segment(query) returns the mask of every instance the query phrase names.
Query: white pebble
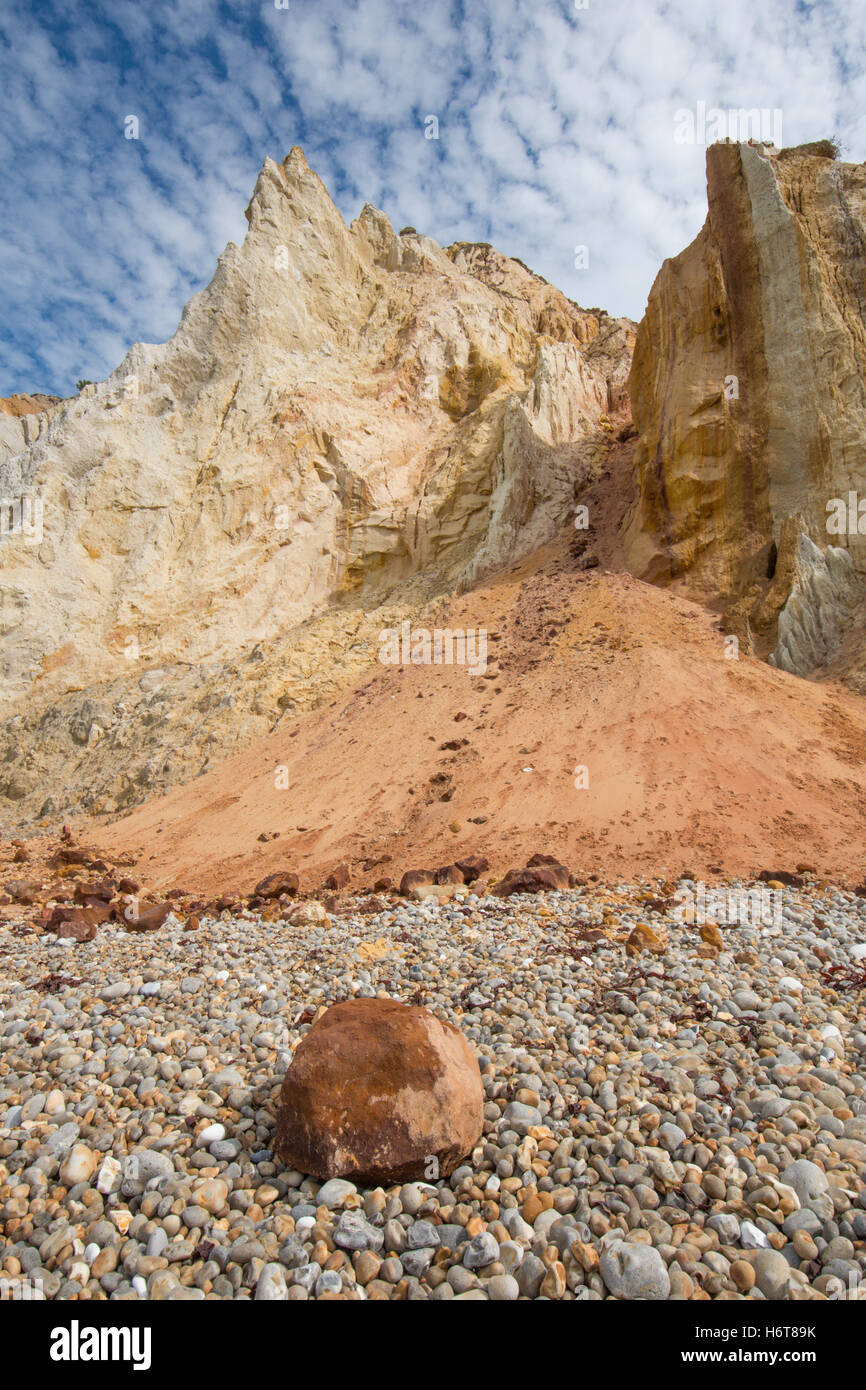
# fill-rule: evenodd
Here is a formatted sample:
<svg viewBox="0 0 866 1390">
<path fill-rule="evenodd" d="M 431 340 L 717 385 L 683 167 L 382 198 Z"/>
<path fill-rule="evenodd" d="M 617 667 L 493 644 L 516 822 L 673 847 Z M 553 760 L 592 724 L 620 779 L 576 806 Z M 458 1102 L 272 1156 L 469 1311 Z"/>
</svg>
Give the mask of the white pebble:
<svg viewBox="0 0 866 1390">
<path fill-rule="evenodd" d="M 214 1123 L 205 1127 L 198 1136 L 197 1141 L 198 1146 L 202 1147 L 206 1147 L 215 1142 L 225 1139 L 226 1135 L 226 1129 L 221 1123 Z"/>
</svg>

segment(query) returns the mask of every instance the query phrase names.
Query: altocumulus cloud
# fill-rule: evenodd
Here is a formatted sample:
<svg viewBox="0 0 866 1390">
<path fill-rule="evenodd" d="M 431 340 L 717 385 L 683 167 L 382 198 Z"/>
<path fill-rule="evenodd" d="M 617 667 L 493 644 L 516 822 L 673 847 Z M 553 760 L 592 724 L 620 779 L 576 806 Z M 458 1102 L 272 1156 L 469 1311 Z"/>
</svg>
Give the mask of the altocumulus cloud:
<svg viewBox="0 0 866 1390">
<path fill-rule="evenodd" d="M 658 264 L 693 238 L 704 217 L 704 149 L 674 141 L 675 113 L 704 100 L 710 107 L 780 109 L 786 145 L 835 134 L 850 160 L 866 155 L 866 8 L 844 0 L 723 0 L 545 0 L 279 0 L 226 3 L 214 0 L 83 0 L 77 4 L 7 0 L 0 17 L 0 160 L 5 188 L 0 213 L 0 395 L 26 389 L 70 394 L 78 376 L 99 379 L 114 367 L 134 340 L 162 341 L 173 332 L 186 299 L 206 282 L 224 245 L 245 235 L 244 208 L 265 155 L 280 160 L 299 142 L 348 221 L 367 200 L 384 209 L 398 228 L 408 222 L 441 241 L 486 240 L 519 257 L 580 302 L 639 317 Z M 578 245 L 589 251 L 585 268 L 575 265 Z M 138 121 L 138 139 L 128 139 L 130 115 Z"/>
</svg>

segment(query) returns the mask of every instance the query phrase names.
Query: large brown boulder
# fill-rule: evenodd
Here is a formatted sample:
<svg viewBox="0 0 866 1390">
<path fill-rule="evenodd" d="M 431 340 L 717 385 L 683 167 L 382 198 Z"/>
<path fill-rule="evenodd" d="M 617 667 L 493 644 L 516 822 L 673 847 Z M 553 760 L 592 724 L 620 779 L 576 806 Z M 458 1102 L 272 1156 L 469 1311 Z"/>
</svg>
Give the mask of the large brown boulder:
<svg viewBox="0 0 866 1390">
<path fill-rule="evenodd" d="M 361 998 L 338 1004 L 327 1010 L 299 1044 L 282 1086 L 274 1148 L 287 1166 L 323 1179 L 343 1177 L 365 1184 L 383 1184 L 449 1175 L 477 1142 L 483 1130 L 483 1089 L 477 1060 L 462 1034 L 424 1009 L 392 1000 Z"/>
</svg>

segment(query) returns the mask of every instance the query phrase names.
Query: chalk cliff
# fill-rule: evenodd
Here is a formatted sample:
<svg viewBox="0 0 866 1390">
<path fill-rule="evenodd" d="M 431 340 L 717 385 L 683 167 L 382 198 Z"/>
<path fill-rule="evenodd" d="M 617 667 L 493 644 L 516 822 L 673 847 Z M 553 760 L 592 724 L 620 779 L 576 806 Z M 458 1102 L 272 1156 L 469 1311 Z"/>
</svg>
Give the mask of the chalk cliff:
<svg viewBox="0 0 866 1390">
<path fill-rule="evenodd" d="M 0 497 L 40 505 L 39 525 L 8 527 L 0 545 L 0 795 L 19 817 L 74 804 L 112 811 L 202 769 L 214 757 L 271 730 L 287 711 L 323 700 L 370 660 L 378 630 L 441 594 L 457 591 L 548 540 L 602 464 L 614 425 L 628 416 L 626 385 L 635 325 L 580 308 L 525 267 L 485 246 L 462 244 L 446 249 L 414 231 L 396 235 L 386 216 L 368 205 L 349 227 L 297 147 L 281 165 L 266 161 L 247 211 L 249 229 L 242 246 L 228 245 L 209 285 L 189 302 L 174 336 L 165 345 L 136 344 L 106 381 L 85 386 L 78 398 L 9 420 L 0 438 Z"/>
</svg>

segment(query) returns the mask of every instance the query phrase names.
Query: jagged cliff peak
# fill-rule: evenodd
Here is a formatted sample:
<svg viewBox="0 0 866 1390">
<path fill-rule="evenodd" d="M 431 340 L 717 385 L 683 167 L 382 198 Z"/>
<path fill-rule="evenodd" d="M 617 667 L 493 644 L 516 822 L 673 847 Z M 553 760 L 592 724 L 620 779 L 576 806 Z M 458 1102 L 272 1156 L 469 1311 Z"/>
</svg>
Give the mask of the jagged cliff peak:
<svg viewBox="0 0 866 1390">
<path fill-rule="evenodd" d="M 242 245 L 228 244 L 208 285 L 189 301 L 169 342 L 134 345 L 114 373 L 39 420 L 31 442 L 16 436 L 0 458 L 0 493 L 38 495 L 42 509 L 41 534 L 6 536 L 0 546 L 0 695 L 8 754 L 0 787 L 16 816 L 57 802 L 43 787 L 61 782 L 71 803 L 117 808 L 196 771 L 221 752 L 273 728 L 288 710 L 319 700 L 365 664 L 384 609 L 398 613 L 460 588 L 545 542 L 568 517 L 579 491 L 602 470 L 614 415 L 624 416 L 633 324 L 584 311 L 517 263 L 470 247 L 443 249 L 421 233 L 397 235 L 385 214 L 367 205 L 349 227 L 297 146 L 280 165 L 266 159 L 247 210 L 248 230 Z"/>
</svg>

